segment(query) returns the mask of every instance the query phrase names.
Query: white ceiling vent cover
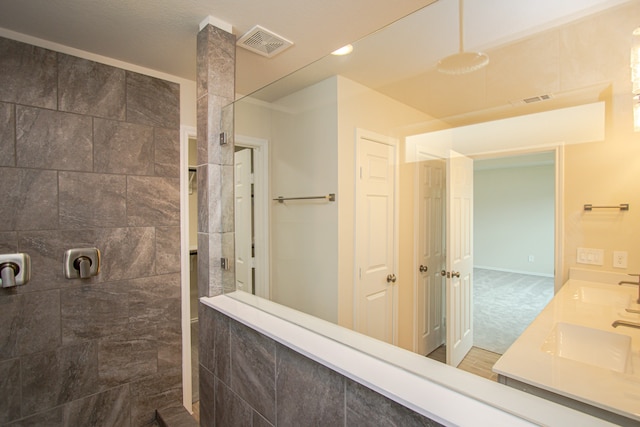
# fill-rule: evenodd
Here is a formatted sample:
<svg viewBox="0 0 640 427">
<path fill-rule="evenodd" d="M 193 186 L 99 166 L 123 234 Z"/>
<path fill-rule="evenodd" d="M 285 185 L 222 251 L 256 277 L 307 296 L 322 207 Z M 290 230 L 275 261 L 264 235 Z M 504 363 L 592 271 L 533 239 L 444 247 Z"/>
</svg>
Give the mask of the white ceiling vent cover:
<svg viewBox="0 0 640 427">
<path fill-rule="evenodd" d="M 258 25 L 257 25 L 244 35 L 237 41 L 237 45 L 258 54 L 271 58 L 294 44 L 292 42 Z"/>
</svg>

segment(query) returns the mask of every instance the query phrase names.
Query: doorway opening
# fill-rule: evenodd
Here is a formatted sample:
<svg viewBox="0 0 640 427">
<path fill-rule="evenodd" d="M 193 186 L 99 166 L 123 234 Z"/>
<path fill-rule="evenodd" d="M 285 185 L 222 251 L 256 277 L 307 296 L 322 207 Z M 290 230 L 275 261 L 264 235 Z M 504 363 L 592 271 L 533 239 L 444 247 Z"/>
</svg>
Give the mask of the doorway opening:
<svg viewBox="0 0 640 427">
<path fill-rule="evenodd" d="M 472 349 L 459 366 L 459 368 L 490 379 L 497 379 L 491 370 L 495 362 L 528 326 L 553 297 L 556 284 L 555 273 L 558 267 L 557 244 L 559 236 L 558 222 L 560 182 L 558 170 L 561 150 L 528 153 L 509 153 L 478 158 L 474 162 L 474 268 L 473 301 L 474 342 Z M 443 360 L 444 349 L 440 348 L 428 356 L 434 360 Z"/>
</svg>

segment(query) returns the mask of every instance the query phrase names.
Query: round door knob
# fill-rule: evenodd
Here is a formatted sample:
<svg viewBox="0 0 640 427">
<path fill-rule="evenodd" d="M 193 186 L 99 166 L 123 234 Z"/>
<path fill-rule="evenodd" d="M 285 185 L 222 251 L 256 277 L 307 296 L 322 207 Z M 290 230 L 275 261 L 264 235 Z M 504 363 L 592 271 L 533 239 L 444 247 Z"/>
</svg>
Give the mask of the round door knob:
<svg viewBox="0 0 640 427">
<path fill-rule="evenodd" d="M 424 265 L 420 265 L 419 270 L 420 272 L 424 272 L 423 273 L 428 271 L 428 267 Z"/>
<path fill-rule="evenodd" d="M 448 273 L 444 270 L 441 270 L 440 274 L 442 275 L 440 276 L 446 276 L 447 274 Z"/>
<path fill-rule="evenodd" d="M 459 278 L 460 276 L 460 272 L 452 272 L 451 275 L 452 277 L 456 277 Z"/>
<path fill-rule="evenodd" d="M 389 274 L 387 277 L 387 282 L 390 283 L 395 283 L 397 279 L 396 278 L 395 274 Z"/>
</svg>

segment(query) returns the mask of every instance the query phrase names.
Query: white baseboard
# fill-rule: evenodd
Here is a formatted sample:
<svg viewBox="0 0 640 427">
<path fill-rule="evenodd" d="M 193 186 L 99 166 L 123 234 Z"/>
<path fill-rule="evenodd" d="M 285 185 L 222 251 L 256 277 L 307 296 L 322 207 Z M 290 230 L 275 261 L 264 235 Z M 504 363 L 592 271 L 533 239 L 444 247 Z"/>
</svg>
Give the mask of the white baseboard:
<svg viewBox="0 0 640 427">
<path fill-rule="evenodd" d="M 556 277 L 552 274 L 526 271 L 499 268 L 486 266 L 474 265 L 474 268 L 484 269 L 488 270 L 511 273 L 522 274 L 537 276 L 542 277 L 547 277 L 551 278 Z"/>
</svg>

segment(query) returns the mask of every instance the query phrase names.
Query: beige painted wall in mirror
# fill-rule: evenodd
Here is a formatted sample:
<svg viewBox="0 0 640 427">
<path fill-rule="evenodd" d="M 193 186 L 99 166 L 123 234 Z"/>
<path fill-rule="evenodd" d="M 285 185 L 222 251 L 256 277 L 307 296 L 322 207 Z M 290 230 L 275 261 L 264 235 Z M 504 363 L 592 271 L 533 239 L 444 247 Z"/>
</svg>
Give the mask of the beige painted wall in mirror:
<svg viewBox="0 0 640 427">
<path fill-rule="evenodd" d="M 511 101 L 541 94 L 554 94 L 553 99 L 526 108 L 529 113 L 604 100 L 606 108 L 605 140 L 566 146 L 564 155 L 563 230 L 562 243 L 563 270 L 557 272 L 565 282 L 570 267 L 576 266 L 577 247 L 599 248 L 605 250 L 604 265 L 584 267 L 640 274 L 640 253 L 636 243 L 640 234 L 640 197 L 637 186 L 640 181 L 640 135 L 633 132 L 629 54 L 632 30 L 640 24 L 640 3 L 632 2 L 488 51 L 492 62 L 487 68 L 464 77 L 438 76 L 430 89 L 434 99 L 465 105 L 469 114 L 458 116 L 449 121 L 438 120 L 340 76 L 322 82 L 334 105 L 323 104 L 324 113 L 330 112 L 330 126 L 312 120 L 316 129 L 328 130 L 320 148 L 310 145 L 299 154 L 318 151 L 336 156 L 322 173 L 327 175 L 327 193 L 337 184 L 338 203 L 330 207 L 332 216 L 331 233 L 338 246 L 317 251 L 326 255 L 316 260 L 326 269 L 320 287 L 330 290 L 333 307 L 329 316 L 321 317 L 352 328 L 353 287 L 353 165 L 355 128 L 362 128 L 399 139 L 402 154 L 404 137 L 422 132 L 507 117 L 520 110 L 505 108 L 487 110 L 490 105 L 510 105 Z M 398 289 L 399 307 L 397 344 L 411 350 L 413 345 L 412 292 L 413 244 L 404 244 L 413 240 L 413 164 L 400 162 L 400 215 Z M 236 133 L 268 139 L 273 146 L 281 142 L 274 139 L 273 114 L 289 114 L 294 106 L 289 103 L 285 108 L 276 101 L 272 105 L 242 102 L 236 104 Z M 582 206 L 587 203 L 598 205 L 629 203 L 632 208 L 627 212 L 604 210 L 585 212 Z M 628 269 L 614 269 L 612 265 L 613 251 L 629 251 Z M 283 277 L 271 276 L 271 284 L 279 283 Z M 297 109 L 303 105 L 297 93 Z M 524 76 L 512 81 L 508 76 Z M 304 101 L 305 105 L 313 105 L 314 101 Z M 307 108 L 306 113 L 313 117 L 313 112 Z"/>
</svg>

